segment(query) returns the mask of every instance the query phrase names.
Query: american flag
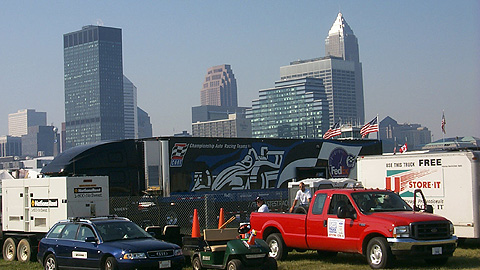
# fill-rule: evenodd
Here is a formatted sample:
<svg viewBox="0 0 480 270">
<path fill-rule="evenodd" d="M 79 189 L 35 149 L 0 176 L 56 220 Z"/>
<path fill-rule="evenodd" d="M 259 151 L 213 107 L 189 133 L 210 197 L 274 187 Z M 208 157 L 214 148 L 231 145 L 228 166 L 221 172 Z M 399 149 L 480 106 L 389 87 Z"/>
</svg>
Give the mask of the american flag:
<svg viewBox="0 0 480 270">
<path fill-rule="evenodd" d="M 442 115 L 441 128 L 443 133 L 446 134 L 446 130 L 445 128 L 446 122 L 445 117 L 443 112 Z"/>
<path fill-rule="evenodd" d="M 367 123 L 361 128 L 360 133 L 362 136 L 363 139 L 367 134 L 374 132 L 378 132 L 379 131 L 378 120 L 378 116 L 377 116 L 369 122 Z"/>
<path fill-rule="evenodd" d="M 341 135 L 340 124 L 339 122 L 338 122 L 334 124 L 328 131 L 324 133 L 323 138 L 324 139 L 329 139 L 336 136 Z"/>
</svg>

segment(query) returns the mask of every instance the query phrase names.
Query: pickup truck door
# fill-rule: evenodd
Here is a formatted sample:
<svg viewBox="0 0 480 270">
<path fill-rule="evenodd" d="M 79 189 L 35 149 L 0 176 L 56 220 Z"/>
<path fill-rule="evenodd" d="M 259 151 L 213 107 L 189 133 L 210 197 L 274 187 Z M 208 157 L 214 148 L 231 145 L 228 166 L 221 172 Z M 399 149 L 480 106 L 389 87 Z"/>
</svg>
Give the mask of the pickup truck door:
<svg viewBox="0 0 480 270">
<path fill-rule="evenodd" d="M 327 205 L 329 198 L 327 198 L 328 193 L 318 193 L 314 195 L 313 202 L 311 206 L 311 210 L 307 217 L 306 228 L 306 232 L 307 244 L 310 249 L 325 250 L 328 245 L 325 241 L 327 233 L 326 220 Z"/>
<path fill-rule="evenodd" d="M 337 210 L 341 205 L 345 205 L 349 208 L 354 209 L 350 200 L 345 194 L 334 194 L 325 201 L 324 205 L 329 207 L 323 207 L 322 212 L 325 214 L 315 216 L 313 213 L 314 209 L 312 209 L 312 215 L 307 220 L 307 242 L 312 249 L 332 251 L 351 252 L 358 252 L 357 248 L 359 241 L 359 235 L 362 230 L 360 227 L 358 220 L 349 218 L 337 218 Z"/>
</svg>

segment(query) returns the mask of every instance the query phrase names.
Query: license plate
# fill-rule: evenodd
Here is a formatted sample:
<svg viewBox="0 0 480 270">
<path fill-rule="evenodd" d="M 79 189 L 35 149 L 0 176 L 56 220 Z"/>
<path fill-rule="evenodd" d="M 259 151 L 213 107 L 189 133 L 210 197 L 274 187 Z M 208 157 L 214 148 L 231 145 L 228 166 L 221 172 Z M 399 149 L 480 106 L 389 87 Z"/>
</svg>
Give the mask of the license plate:
<svg viewBox="0 0 480 270">
<path fill-rule="evenodd" d="M 165 260 L 167 261 L 160 261 L 159 263 L 159 267 L 160 269 L 169 268 L 171 267 L 171 261 L 169 260 Z"/>
<path fill-rule="evenodd" d="M 441 255 L 442 253 L 442 247 L 433 247 L 432 250 L 432 255 Z"/>
</svg>

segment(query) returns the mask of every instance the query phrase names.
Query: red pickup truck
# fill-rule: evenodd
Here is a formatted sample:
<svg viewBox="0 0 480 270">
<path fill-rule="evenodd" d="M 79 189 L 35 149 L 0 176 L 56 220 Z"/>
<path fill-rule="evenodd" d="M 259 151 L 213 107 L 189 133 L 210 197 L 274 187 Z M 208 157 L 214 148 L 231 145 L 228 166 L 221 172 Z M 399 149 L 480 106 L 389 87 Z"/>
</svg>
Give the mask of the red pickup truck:
<svg viewBox="0 0 480 270">
<path fill-rule="evenodd" d="M 420 211 L 415 211 L 397 194 L 387 190 L 353 188 L 351 189 L 326 189 L 315 192 L 306 214 L 286 213 L 252 213 L 250 217 L 251 227 L 257 231 L 257 237 L 263 238 L 271 248 L 270 256 L 280 260 L 284 259 L 292 249 L 303 250 L 316 250 L 320 256 L 330 256 L 335 255 L 339 252 L 358 253 L 365 256 L 370 266 L 375 269 L 389 267 L 396 258 L 416 256 L 424 259 L 428 262 L 436 265 L 445 264 L 456 248 L 457 237 L 453 235 L 453 226 L 451 222 L 443 217 Z"/>
</svg>

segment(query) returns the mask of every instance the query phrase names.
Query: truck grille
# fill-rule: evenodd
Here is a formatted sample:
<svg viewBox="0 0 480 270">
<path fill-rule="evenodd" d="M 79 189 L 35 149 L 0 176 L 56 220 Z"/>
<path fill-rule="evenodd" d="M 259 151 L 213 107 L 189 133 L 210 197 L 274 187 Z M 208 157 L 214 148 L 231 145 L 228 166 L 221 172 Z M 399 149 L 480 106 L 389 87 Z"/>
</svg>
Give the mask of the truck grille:
<svg viewBox="0 0 480 270">
<path fill-rule="evenodd" d="M 449 222 L 418 222 L 411 224 L 411 228 L 412 238 L 420 240 L 425 240 L 444 239 L 450 237 L 450 226 Z"/>
<path fill-rule="evenodd" d="M 158 250 L 156 251 L 148 251 L 147 253 L 149 258 L 162 258 L 169 257 L 173 256 L 174 252 L 173 250 Z"/>
</svg>

